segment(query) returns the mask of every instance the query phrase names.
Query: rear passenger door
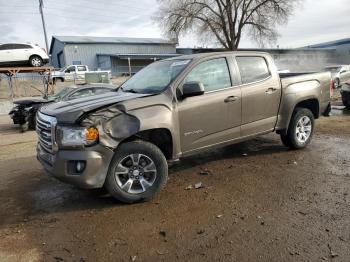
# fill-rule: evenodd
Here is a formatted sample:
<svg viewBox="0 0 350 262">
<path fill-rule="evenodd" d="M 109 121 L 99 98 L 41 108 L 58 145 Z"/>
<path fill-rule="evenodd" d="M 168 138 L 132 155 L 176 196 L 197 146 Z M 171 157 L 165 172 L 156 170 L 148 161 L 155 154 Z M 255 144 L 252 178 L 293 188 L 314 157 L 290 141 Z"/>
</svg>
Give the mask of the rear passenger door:
<svg viewBox="0 0 350 262">
<path fill-rule="evenodd" d="M 31 54 L 30 52 L 32 48 L 30 45 L 22 44 L 13 44 L 13 50 L 14 60 L 17 61 L 25 61 L 29 60 L 29 58 Z"/>
<path fill-rule="evenodd" d="M 242 121 L 241 132 L 243 137 L 274 130 L 275 124 L 276 124 L 281 95 L 281 87 L 278 76 L 276 74 L 274 68 L 270 69 L 268 65 L 269 65 L 265 57 L 261 56 L 235 56 L 240 73 L 242 85 L 241 84 L 242 98 Z"/>
<path fill-rule="evenodd" d="M 183 153 L 188 153 L 203 148 L 240 137 L 241 111 L 241 94 L 240 89 L 236 83 L 235 78 L 231 78 L 229 63 L 229 58 L 223 57 L 219 57 L 204 61 L 196 65 L 188 74 L 184 80 L 183 84 L 187 82 L 202 82 L 205 88 L 205 94 L 186 98 L 178 102 L 178 110 L 180 130 L 181 146 Z"/>
</svg>

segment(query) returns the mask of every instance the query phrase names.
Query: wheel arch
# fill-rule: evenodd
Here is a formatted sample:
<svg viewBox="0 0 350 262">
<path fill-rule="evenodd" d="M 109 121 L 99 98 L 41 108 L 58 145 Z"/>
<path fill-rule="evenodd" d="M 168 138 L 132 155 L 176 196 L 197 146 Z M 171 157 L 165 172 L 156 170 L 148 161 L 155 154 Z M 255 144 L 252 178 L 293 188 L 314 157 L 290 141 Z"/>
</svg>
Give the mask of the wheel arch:
<svg viewBox="0 0 350 262">
<path fill-rule="evenodd" d="M 38 57 L 43 60 L 44 59 L 40 56 L 42 55 L 36 54 L 32 54 L 29 56 L 29 60 L 34 57 Z"/>
<path fill-rule="evenodd" d="M 318 119 L 320 115 L 320 104 L 318 99 L 314 97 L 309 98 L 297 101 L 291 108 L 289 112 L 289 113 L 285 111 L 281 113 L 286 115 L 282 119 L 284 123 L 285 124 L 278 123 L 277 127 L 276 128 L 276 132 L 279 134 L 286 134 L 288 131 L 290 123 L 292 117 L 295 113 L 297 108 L 305 108 L 310 110 L 313 114 L 315 119 Z"/>
<path fill-rule="evenodd" d="M 152 129 L 140 131 L 133 135 L 123 140 L 120 144 L 121 144 L 133 141 L 140 140 L 149 142 L 157 146 L 162 152 L 166 158 L 167 160 L 172 159 L 173 153 L 173 140 L 170 129 L 164 128 L 155 128 L 153 129 Z"/>
</svg>

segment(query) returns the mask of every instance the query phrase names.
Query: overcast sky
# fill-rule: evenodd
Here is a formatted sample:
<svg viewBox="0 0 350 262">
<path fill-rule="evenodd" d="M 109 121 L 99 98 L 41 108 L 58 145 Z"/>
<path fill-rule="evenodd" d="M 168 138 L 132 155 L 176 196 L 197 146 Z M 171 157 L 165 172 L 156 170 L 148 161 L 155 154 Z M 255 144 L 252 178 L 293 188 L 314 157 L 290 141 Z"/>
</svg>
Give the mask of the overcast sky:
<svg viewBox="0 0 350 262">
<path fill-rule="evenodd" d="M 157 10 L 157 0 L 130 0 L 126 1 L 116 0 L 101 0 L 97 1 L 85 0 L 44 0 L 44 9 L 48 34 L 50 42 L 52 35 L 79 35 L 102 36 L 149 37 L 162 37 L 162 32 L 152 18 Z M 321 42 L 350 37 L 350 7 L 349 0 L 304 0 L 302 6 L 298 8 L 287 24 L 279 27 L 280 38 L 276 44 L 281 48 L 288 48 L 304 46 Z M 45 47 L 40 15 L 38 9 L 38 0 L 0 0 L 0 42 L 33 42 Z M 180 47 L 206 46 L 208 44 L 199 42 L 194 36 L 189 35 L 180 39 Z M 257 47 L 256 43 L 244 38 L 239 47 Z"/>
</svg>

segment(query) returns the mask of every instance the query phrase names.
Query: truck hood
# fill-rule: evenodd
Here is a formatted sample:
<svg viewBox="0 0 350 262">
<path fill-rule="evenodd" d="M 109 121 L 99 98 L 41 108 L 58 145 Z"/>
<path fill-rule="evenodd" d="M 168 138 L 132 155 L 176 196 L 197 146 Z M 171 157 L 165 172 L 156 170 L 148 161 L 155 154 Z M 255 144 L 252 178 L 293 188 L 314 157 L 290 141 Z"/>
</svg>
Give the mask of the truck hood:
<svg viewBox="0 0 350 262">
<path fill-rule="evenodd" d="M 14 101 L 13 100 L 13 104 L 22 105 L 28 105 L 40 103 L 45 103 L 49 102 L 48 100 L 41 97 L 23 97 L 25 98 L 18 99 Z"/>
<path fill-rule="evenodd" d="M 66 74 L 64 72 L 58 71 L 53 71 L 51 74 L 51 76 L 63 76 Z"/>
<path fill-rule="evenodd" d="M 92 111 L 111 105 L 125 101 L 138 98 L 147 96 L 151 96 L 153 94 L 140 94 L 121 92 L 107 93 L 99 95 L 82 98 L 69 101 L 63 101 L 50 104 L 43 106 L 40 110 L 41 113 L 51 116 L 56 117 L 58 122 L 61 123 L 73 124 L 80 117 L 85 113 Z"/>
</svg>

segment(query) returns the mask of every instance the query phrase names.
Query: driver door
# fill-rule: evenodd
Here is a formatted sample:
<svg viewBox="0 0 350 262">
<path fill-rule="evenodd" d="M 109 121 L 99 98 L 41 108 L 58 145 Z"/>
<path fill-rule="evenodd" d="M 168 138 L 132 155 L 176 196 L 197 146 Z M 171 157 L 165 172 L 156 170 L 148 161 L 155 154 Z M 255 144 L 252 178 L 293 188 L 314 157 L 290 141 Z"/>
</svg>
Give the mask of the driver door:
<svg viewBox="0 0 350 262">
<path fill-rule="evenodd" d="M 65 81 L 71 81 L 75 80 L 75 76 L 76 72 L 75 66 L 69 66 L 65 71 Z"/>
<path fill-rule="evenodd" d="M 226 57 L 220 57 L 198 63 L 187 76 L 183 83 L 192 82 L 200 82 L 204 85 L 205 91 L 203 95 L 188 97 L 178 102 L 178 110 L 181 148 L 183 153 L 189 153 L 213 145 L 222 143 L 240 137 L 241 113 L 241 92 L 239 87 L 233 87 Z"/>
</svg>

